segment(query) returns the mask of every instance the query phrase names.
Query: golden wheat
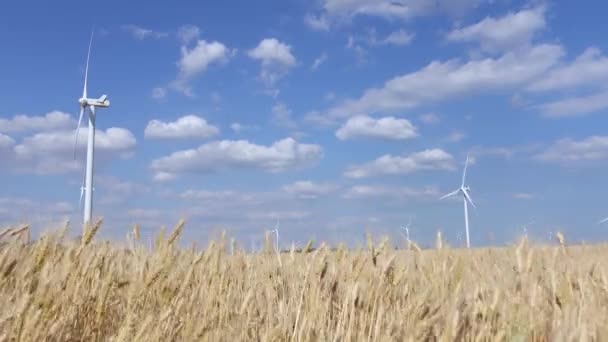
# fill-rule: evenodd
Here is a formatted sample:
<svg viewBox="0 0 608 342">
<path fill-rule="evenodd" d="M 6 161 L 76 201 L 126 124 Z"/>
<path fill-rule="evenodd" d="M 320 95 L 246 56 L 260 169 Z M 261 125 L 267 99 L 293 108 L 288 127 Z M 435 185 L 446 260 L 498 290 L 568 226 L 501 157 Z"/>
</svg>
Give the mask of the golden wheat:
<svg viewBox="0 0 608 342">
<path fill-rule="evenodd" d="M 438 250 L 422 250 L 412 241 L 412 250 L 395 250 L 386 238 L 375 244 L 370 234 L 367 249 L 349 250 L 342 246 L 332 250 L 325 244 L 314 250 L 310 241 L 300 254 L 293 247 L 289 254 L 276 253 L 270 242 L 260 254 L 247 254 L 224 235 L 202 251 L 180 249 L 174 244 L 185 226 L 181 220 L 167 239 L 161 230 L 151 251 L 137 244 L 128 249 L 92 240 L 102 223 L 88 227 L 80 243 L 64 239 L 65 230 L 45 235 L 30 243 L 4 233 L 0 250 L 0 341 L 35 341 L 289 341 L 446 341 L 461 340 L 524 341 L 571 341 L 602 340 L 608 336 L 608 267 L 605 260 L 608 255 L 608 246 L 566 246 L 562 237 L 560 247 L 533 246 L 525 239 L 515 246 L 503 248 L 464 250 L 451 249 L 438 236 Z"/>
</svg>

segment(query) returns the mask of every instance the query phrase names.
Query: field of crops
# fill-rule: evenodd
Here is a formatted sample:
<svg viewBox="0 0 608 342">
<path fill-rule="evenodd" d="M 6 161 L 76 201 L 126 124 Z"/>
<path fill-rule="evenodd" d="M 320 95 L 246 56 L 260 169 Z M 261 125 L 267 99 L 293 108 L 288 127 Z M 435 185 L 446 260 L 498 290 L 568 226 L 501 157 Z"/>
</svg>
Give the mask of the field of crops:
<svg viewBox="0 0 608 342">
<path fill-rule="evenodd" d="M 22 238 L 23 230 L 6 230 L 0 237 L 0 341 L 304 341 L 437 341 L 470 340 L 514 341 L 580 341 L 608 339 L 608 246 L 530 246 L 525 240 L 509 248 L 457 250 L 446 247 L 432 250 L 397 250 L 386 241 L 371 241 L 366 249 L 352 250 L 324 246 L 299 252 L 276 253 L 268 239 L 265 251 L 249 254 L 232 245 L 229 239 L 218 239 L 203 250 L 185 249 L 176 246 L 184 225 L 180 224 L 166 234 L 159 233 L 152 250 L 135 238 L 126 247 L 95 240 L 94 235 L 101 228 L 99 224 L 91 227 L 78 242 L 65 237 L 66 228 L 26 244 Z"/>
</svg>

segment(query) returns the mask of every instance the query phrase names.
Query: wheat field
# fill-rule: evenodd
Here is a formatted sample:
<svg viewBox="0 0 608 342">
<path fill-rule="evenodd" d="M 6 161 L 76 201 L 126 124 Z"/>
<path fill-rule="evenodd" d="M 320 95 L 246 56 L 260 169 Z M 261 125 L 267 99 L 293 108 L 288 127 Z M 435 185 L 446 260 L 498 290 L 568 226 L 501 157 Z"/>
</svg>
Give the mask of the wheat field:
<svg viewBox="0 0 608 342">
<path fill-rule="evenodd" d="M 524 239 L 516 245 L 504 248 L 462 250 L 441 246 L 432 250 L 421 250 L 414 245 L 409 250 L 393 248 L 389 241 L 368 241 L 368 247 L 356 250 L 339 247 L 320 246 L 313 250 L 309 244 L 305 250 L 277 253 L 267 237 L 266 249 L 255 254 L 247 253 L 226 238 L 217 239 L 202 250 L 179 248 L 177 242 L 184 226 L 183 220 L 171 232 L 159 232 L 152 249 L 139 242 L 136 230 L 126 247 L 96 240 L 94 235 L 102 227 L 100 222 L 90 227 L 79 240 L 66 238 L 67 226 L 27 243 L 22 237 L 28 227 L 4 230 L 0 235 L 0 341 L 598 341 L 608 339 L 608 289 L 607 270 L 608 245 L 568 246 L 564 243 L 555 247 L 531 245 Z"/>
</svg>

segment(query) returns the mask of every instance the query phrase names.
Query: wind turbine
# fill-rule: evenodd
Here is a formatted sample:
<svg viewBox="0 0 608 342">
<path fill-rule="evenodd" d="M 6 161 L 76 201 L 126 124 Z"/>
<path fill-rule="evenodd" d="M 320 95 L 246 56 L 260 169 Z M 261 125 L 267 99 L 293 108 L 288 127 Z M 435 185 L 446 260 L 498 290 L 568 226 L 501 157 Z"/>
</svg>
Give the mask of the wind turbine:
<svg viewBox="0 0 608 342">
<path fill-rule="evenodd" d="M 410 239 L 410 234 L 409 229 L 411 225 L 411 217 L 410 215 L 408 222 L 409 223 L 405 226 L 400 227 L 401 230 L 405 231 L 405 236 L 409 249 Z"/>
<path fill-rule="evenodd" d="M 279 246 L 279 220 L 277 217 L 277 222 L 275 226 L 275 229 L 270 232 L 276 234 L 276 247 L 277 253 L 280 253 Z"/>
<path fill-rule="evenodd" d="M 93 180 L 95 131 L 96 109 L 98 107 L 105 108 L 109 107 L 110 103 L 105 94 L 97 99 L 89 98 L 87 93 L 88 73 L 90 56 L 93 37 L 92 31 L 88 50 L 83 91 L 82 97 L 78 101 L 80 105 L 80 114 L 77 128 L 75 133 L 74 152 L 74 158 L 76 158 L 76 151 L 81 122 L 83 118 L 84 113 L 88 108 L 88 132 L 87 153 L 84 189 L 81 189 L 81 199 L 83 190 L 85 195 L 84 212 L 84 217 L 83 222 L 85 225 L 91 222 L 92 214 L 92 202 Z"/>
<path fill-rule="evenodd" d="M 465 185 L 466 177 L 466 173 L 469 161 L 469 156 L 468 153 L 465 164 L 462 178 L 462 182 L 460 188 L 452 192 L 441 197 L 440 200 L 460 194 L 462 194 L 463 198 L 464 208 L 464 214 L 466 234 L 466 242 L 467 248 L 470 248 L 469 220 L 468 213 L 468 203 L 470 203 L 475 209 L 476 207 L 471 198 L 468 192 L 470 191 L 470 187 Z"/>
</svg>

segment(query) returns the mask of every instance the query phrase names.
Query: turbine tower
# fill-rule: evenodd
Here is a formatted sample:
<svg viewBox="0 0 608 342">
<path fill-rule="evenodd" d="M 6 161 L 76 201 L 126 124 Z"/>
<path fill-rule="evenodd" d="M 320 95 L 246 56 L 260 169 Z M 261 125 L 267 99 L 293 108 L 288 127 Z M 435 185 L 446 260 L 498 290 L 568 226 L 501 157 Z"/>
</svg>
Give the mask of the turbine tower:
<svg viewBox="0 0 608 342">
<path fill-rule="evenodd" d="M 440 198 L 442 200 L 446 198 L 454 196 L 460 194 L 463 196 L 464 210 L 466 241 L 467 248 L 470 248 L 469 222 L 468 211 L 468 202 L 475 208 L 476 208 L 468 192 L 470 191 L 470 187 L 465 185 L 466 177 L 466 173 L 469 161 L 469 155 L 467 154 L 465 165 L 462 178 L 462 182 L 460 188 L 450 193 L 445 195 Z"/>
<path fill-rule="evenodd" d="M 78 101 L 80 105 L 80 114 L 77 128 L 75 133 L 74 152 L 74 159 L 76 156 L 76 151 L 81 122 L 85 111 L 88 110 L 88 131 L 87 152 L 85 178 L 84 193 L 85 197 L 84 206 L 84 215 L 83 222 L 85 226 L 92 221 L 92 202 L 93 180 L 94 156 L 95 131 L 96 109 L 98 107 L 105 108 L 109 107 L 110 103 L 106 95 L 102 95 L 99 99 L 88 98 L 87 88 L 89 63 L 93 38 L 93 33 L 92 31 L 88 49 L 83 91 L 82 97 Z M 81 198 L 82 196 L 82 188 L 81 190 Z"/>
</svg>

